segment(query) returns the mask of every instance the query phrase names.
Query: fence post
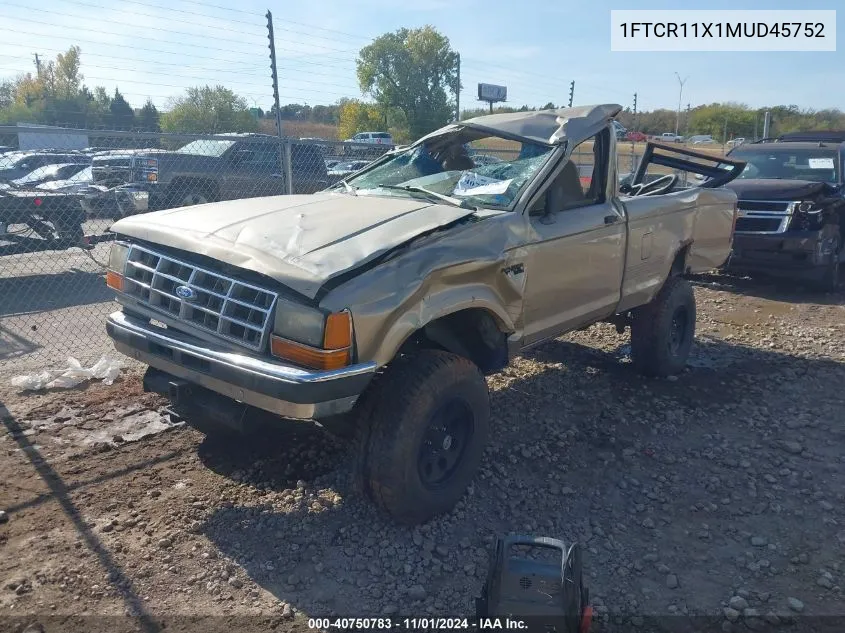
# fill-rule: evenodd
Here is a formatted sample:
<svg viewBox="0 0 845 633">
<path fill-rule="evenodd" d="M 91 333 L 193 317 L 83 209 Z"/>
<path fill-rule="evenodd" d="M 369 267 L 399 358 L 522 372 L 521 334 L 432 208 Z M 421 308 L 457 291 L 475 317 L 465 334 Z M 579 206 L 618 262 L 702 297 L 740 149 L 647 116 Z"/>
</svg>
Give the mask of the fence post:
<svg viewBox="0 0 845 633">
<path fill-rule="evenodd" d="M 285 141 L 283 146 L 284 162 L 285 177 L 287 193 L 289 194 L 293 194 L 292 157 L 291 142 L 289 141 Z"/>
</svg>

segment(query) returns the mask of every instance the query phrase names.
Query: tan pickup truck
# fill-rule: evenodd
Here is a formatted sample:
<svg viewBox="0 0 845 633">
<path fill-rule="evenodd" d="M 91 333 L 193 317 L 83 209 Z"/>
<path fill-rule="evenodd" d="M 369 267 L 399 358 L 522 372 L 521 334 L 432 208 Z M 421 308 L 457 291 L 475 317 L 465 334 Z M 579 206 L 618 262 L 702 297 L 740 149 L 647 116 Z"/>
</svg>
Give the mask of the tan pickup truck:
<svg viewBox="0 0 845 633">
<path fill-rule="evenodd" d="M 693 292 L 683 275 L 718 268 L 729 256 L 736 213 L 736 194 L 720 186 L 742 171 L 743 163 L 678 148 L 650 145 L 637 170 L 620 188 L 613 121 L 621 106 L 596 106 L 485 116 L 446 126 L 405 148 L 394 151 L 324 192 L 213 203 L 126 217 L 112 227 L 118 238 L 111 250 L 107 279 L 123 309 L 108 316 L 107 329 L 118 350 L 149 365 L 144 388 L 169 395 L 174 412 L 205 433 L 247 429 L 257 418 L 314 420 L 337 435 L 355 435 L 356 479 L 362 491 L 399 522 L 418 523 L 449 509 L 460 499 L 478 467 L 490 429 L 486 374 L 497 372 L 525 348 L 602 320 L 631 327 L 633 364 L 648 375 L 665 376 L 682 371 L 693 341 L 696 309 Z M 681 172 L 699 176 L 694 187 Z"/>
</svg>

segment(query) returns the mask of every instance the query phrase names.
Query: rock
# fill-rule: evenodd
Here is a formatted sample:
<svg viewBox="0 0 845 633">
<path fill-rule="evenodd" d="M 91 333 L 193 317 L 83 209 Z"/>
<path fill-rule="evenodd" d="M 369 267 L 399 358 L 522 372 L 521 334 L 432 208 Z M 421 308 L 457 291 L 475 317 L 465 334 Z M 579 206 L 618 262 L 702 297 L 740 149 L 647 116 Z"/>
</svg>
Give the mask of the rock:
<svg viewBox="0 0 845 633">
<path fill-rule="evenodd" d="M 234 588 L 238 589 L 242 587 L 243 586 L 243 582 L 238 578 L 235 576 L 233 576 L 228 578 L 228 584 Z"/>
<path fill-rule="evenodd" d="M 770 624 L 775 625 L 775 626 L 781 624 L 781 618 L 776 614 L 772 612 L 768 612 L 768 613 L 764 615 L 764 620 Z"/>
<path fill-rule="evenodd" d="M 410 600 L 415 601 L 421 601 L 425 599 L 427 594 L 425 589 L 420 585 L 415 585 L 410 587 L 407 593 Z"/>
<path fill-rule="evenodd" d="M 9 517 L 6 511 L 0 510 L 0 524 L 3 524 L 9 521 Z"/>
<path fill-rule="evenodd" d="M 787 602 L 788 606 L 791 610 L 799 613 L 803 611 L 805 607 L 804 603 L 800 600 L 793 597 L 788 597 Z"/>
<path fill-rule="evenodd" d="M 674 589 L 678 587 L 679 583 L 677 575 L 673 574 L 669 574 L 666 578 L 666 586 L 670 589 Z"/>
<path fill-rule="evenodd" d="M 817 579 L 816 584 L 821 587 L 828 589 L 833 588 L 833 583 L 829 577 L 822 576 Z"/>
<path fill-rule="evenodd" d="M 740 612 L 730 607 L 726 607 L 723 611 L 724 614 L 727 619 L 732 622 L 736 622 L 740 616 Z"/>
<path fill-rule="evenodd" d="M 170 548 L 172 545 L 172 540 L 169 538 L 165 537 L 158 540 L 157 544 L 159 548 L 166 549 Z"/>
<path fill-rule="evenodd" d="M 757 609 L 751 608 L 747 608 L 743 610 L 743 616 L 746 618 L 755 618 L 759 617 L 759 613 Z"/>
<path fill-rule="evenodd" d="M 827 501 L 821 501 L 819 504 L 821 508 L 825 511 L 831 511 L 834 509 L 834 505 L 831 503 Z M 0 518 L 0 522 L 2 522 L 2 518 Z"/>
<path fill-rule="evenodd" d="M 44 633 L 44 626 L 39 623 L 30 623 L 23 631 L 23 633 Z"/>
<path fill-rule="evenodd" d="M 388 604 L 383 608 L 382 613 L 385 615 L 393 615 L 397 613 L 398 612 L 398 608 L 394 605 L 392 604 Z"/>
<path fill-rule="evenodd" d="M 282 617 L 288 619 L 293 617 L 293 611 L 291 605 L 287 603 L 285 603 L 282 609 Z"/>
<path fill-rule="evenodd" d="M 781 444 L 781 448 L 787 452 L 791 454 L 799 454 L 803 451 L 803 447 L 799 442 L 795 441 L 782 441 Z"/>
<path fill-rule="evenodd" d="M 105 533 L 112 532 L 114 529 L 114 524 L 110 522 L 109 522 L 101 528 L 101 531 Z"/>
<path fill-rule="evenodd" d="M 767 538 L 760 536 L 753 536 L 750 540 L 752 546 L 757 547 L 765 547 L 768 543 Z"/>
<path fill-rule="evenodd" d="M 653 519 L 649 518 L 647 518 L 642 521 L 642 527 L 646 528 L 651 529 L 655 527 L 655 523 Z"/>
<path fill-rule="evenodd" d="M 729 602 L 730 607 L 740 612 L 749 607 L 748 601 L 744 598 L 740 596 L 733 596 Z"/>
</svg>

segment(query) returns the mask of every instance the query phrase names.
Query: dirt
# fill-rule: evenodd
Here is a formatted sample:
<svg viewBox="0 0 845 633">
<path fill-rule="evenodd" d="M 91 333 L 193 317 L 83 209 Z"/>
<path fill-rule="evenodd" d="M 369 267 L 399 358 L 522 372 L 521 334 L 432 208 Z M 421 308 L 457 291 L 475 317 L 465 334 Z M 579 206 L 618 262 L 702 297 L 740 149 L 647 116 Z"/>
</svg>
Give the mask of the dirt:
<svg viewBox="0 0 845 633">
<path fill-rule="evenodd" d="M 40 395 L 3 393 L 0 489 L 0 621 L 21 632 L 32 621 L 67 623 L 78 615 L 90 629 L 162 631 L 161 618 L 172 618 L 168 630 L 191 629 L 179 616 L 212 616 L 220 628 L 305 631 L 309 618 L 329 615 L 383 617 L 471 614 L 487 571 L 488 551 L 495 535 L 512 532 L 553 537 L 582 544 L 587 581 L 600 623 L 641 629 L 650 617 L 686 623 L 711 615 L 720 630 L 793 629 L 812 616 L 845 615 L 842 593 L 845 538 L 845 393 L 845 312 L 842 295 L 818 295 L 799 288 L 785 295 L 769 283 L 709 276 L 695 281 L 699 312 L 697 342 L 687 370 L 674 380 L 649 380 L 634 373 L 628 358 L 628 337 L 603 324 L 545 344 L 490 379 L 494 434 L 478 477 L 454 512 L 415 529 L 396 527 L 350 491 L 347 445 L 309 426 L 287 427 L 254 440 L 209 440 L 190 428 L 170 424 L 158 397 L 141 392 L 139 373 L 130 370 L 110 387 L 99 383 Z M 136 619 L 103 619 L 128 614 Z"/>
</svg>

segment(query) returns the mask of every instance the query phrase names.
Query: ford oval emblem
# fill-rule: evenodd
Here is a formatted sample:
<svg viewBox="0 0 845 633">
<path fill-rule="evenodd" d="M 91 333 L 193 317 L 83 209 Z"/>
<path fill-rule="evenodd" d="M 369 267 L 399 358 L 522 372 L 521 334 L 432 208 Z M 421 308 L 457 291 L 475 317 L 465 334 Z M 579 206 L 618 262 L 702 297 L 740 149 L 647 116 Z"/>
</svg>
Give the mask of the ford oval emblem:
<svg viewBox="0 0 845 633">
<path fill-rule="evenodd" d="M 181 299 L 189 301 L 193 300 L 197 297 L 197 293 L 190 287 L 186 285 L 180 285 L 175 288 L 175 294 Z"/>
</svg>

